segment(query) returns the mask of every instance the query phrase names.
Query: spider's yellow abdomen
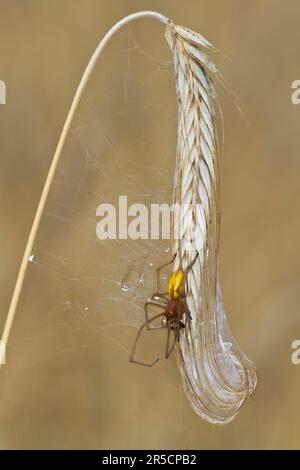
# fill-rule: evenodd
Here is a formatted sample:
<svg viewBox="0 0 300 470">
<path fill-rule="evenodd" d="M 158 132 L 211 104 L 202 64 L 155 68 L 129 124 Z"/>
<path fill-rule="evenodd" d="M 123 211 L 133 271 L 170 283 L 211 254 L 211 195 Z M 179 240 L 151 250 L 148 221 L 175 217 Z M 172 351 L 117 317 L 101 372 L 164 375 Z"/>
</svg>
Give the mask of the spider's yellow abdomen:
<svg viewBox="0 0 300 470">
<path fill-rule="evenodd" d="M 183 270 L 178 270 L 173 273 L 168 283 L 168 292 L 169 296 L 173 299 L 179 298 L 181 294 L 182 295 L 184 294 L 185 280 L 185 275 Z"/>
</svg>

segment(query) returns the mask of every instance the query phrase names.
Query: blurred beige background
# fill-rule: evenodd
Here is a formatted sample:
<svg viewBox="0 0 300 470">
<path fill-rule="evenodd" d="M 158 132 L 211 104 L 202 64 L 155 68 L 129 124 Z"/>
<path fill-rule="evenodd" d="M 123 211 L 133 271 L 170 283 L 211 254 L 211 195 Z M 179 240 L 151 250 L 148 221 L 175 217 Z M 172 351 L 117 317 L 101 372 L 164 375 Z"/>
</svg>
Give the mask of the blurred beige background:
<svg viewBox="0 0 300 470">
<path fill-rule="evenodd" d="M 114 38 L 103 56 L 85 94 L 68 140 L 38 237 L 34 262 L 29 269 L 8 350 L 8 363 L 0 373 L 0 448 L 88 448 L 259 449 L 300 448 L 300 368 L 291 364 L 291 342 L 300 337 L 299 285 L 300 227 L 299 220 L 300 172 L 299 143 L 300 107 L 291 104 L 291 82 L 299 78 L 300 4 L 297 0 L 208 0 L 112 0 L 1 0 L 0 5 L 0 78 L 7 84 L 7 104 L 0 107 L 0 146 L 1 150 L 0 195 L 1 225 L 0 242 L 0 327 L 4 323 L 25 243 L 54 150 L 82 71 L 102 35 L 122 16 L 143 9 L 159 10 L 177 22 L 200 32 L 231 58 L 232 63 L 221 56 L 215 57 L 228 85 L 235 91 L 247 122 L 239 113 L 226 93 L 220 90 L 225 126 L 225 153 L 222 176 L 221 281 L 229 323 L 236 340 L 256 363 L 259 374 L 259 386 L 252 400 L 231 424 L 220 427 L 207 424 L 194 414 L 184 398 L 173 357 L 150 370 L 128 364 L 128 355 L 142 316 L 143 290 L 135 297 L 122 293 L 118 283 L 133 263 L 143 261 L 145 250 L 153 261 L 161 257 L 161 246 L 144 243 L 98 243 L 95 237 L 95 209 L 99 202 L 114 202 L 119 194 L 128 194 L 132 202 L 161 202 L 170 198 L 176 143 L 176 103 L 169 51 L 164 39 L 162 26 L 150 19 L 133 23 Z M 164 338 L 155 337 L 146 347 L 155 354 L 163 348 Z"/>
</svg>

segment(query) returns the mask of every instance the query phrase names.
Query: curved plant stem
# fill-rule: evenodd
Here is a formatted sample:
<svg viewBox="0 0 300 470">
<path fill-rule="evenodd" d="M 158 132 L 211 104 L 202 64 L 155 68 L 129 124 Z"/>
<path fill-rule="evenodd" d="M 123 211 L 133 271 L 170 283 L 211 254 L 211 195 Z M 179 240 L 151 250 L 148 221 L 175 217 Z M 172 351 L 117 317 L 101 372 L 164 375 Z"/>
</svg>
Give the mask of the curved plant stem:
<svg viewBox="0 0 300 470">
<path fill-rule="evenodd" d="M 5 346 L 7 344 L 12 327 L 15 315 L 23 285 L 30 257 L 32 253 L 36 237 L 40 222 L 58 163 L 60 159 L 65 141 L 75 113 L 87 83 L 92 73 L 103 50 L 112 36 L 123 26 L 132 21 L 139 18 L 151 17 L 158 20 L 163 24 L 167 24 L 171 21 L 160 13 L 152 11 L 141 11 L 125 17 L 115 24 L 106 34 L 100 42 L 92 56 L 84 72 L 76 92 L 61 134 L 53 158 L 46 180 L 32 225 L 17 279 L 6 320 L 3 331 L 2 340 Z"/>
</svg>

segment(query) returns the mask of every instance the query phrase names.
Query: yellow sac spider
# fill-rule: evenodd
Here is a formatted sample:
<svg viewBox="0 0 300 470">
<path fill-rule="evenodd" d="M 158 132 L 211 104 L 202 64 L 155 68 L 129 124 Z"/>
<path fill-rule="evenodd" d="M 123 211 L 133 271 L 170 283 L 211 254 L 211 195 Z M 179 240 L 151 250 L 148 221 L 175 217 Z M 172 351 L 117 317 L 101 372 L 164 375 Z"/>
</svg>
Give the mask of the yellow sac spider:
<svg viewBox="0 0 300 470">
<path fill-rule="evenodd" d="M 167 328 L 167 338 L 165 354 L 165 358 L 168 359 L 175 346 L 176 342 L 179 341 L 180 332 L 185 326 L 184 320 L 192 319 L 187 305 L 185 292 L 187 275 L 193 265 L 198 257 L 198 252 L 193 260 L 185 270 L 181 268 L 173 272 L 168 282 L 168 292 L 162 293 L 160 287 L 160 271 L 167 266 L 174 262 L 175 257 L 169 262 L 156 269 L 157 279 L 157 292 L 152 295 L 151 300 L 146 302 L 144 306 L 145 316 L 145 321 L 139 329 L 130 356 L 130 362 L 146 366 L 151 367 L 159 360 L 158 358 L 151 363 L 143 362 L 135 359 L 135 353 L 139 340 L 144 329 L 148 330 L 153 330 Z M 157 307 L 164 310 L 163 311 L 149 319 L 149 306 Z M 151 327 L 152 322 L 159 318 L 161 316 L 161 326 L 157 326 Z M 170 345 L 170 340 L 171 332 L 173 332 L 173 340 Z"/>
</svg>

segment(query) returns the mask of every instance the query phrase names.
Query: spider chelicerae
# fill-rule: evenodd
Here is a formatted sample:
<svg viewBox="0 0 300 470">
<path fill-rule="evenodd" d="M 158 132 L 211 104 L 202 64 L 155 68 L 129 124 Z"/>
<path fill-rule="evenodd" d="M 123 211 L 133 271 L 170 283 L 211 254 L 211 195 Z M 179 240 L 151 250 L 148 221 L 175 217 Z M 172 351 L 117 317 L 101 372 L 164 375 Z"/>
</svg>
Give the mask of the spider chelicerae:
<svg viewBox="0 0 300 470">
<path fill-rule="evenodd" d="M 191 319 L 191 315 L 186 302 L 186 294 L 185 290 L 187 275 L 198 257 L 198 252 L 189 266 L 185 269 L 180 268 L 173 272 L 168 282 L 168 292 L 161 292 L 160 281 L 160 276 L 161 270 L 165 268 L 174 262 L 176 254 L 172 260 L 156 269 L 157 287 L 157 291 L 151 296 L 151 300 L 147 301 L 144 306 L 145 316 L 145 321 L 139 329 L 134 343 L 132 349 L 130 357 L 130 362 L 149 367 L 151 367 L 158 362 L 159 358 L 150 363 L 140 361 L 135 359 L 135 354 L 137 346 L 144 329 L 148 331 L 167 328 L 167 337 L 165 353 L 165 358 L 168 359 L 179 339 L 181 329 L 185 328 L 184 320 Z M 149 307 L 154 307 L 160 309 L 159 313 L 150 318 L 149 315 Z M 161 322 L 160 326 L 152 326 L 154 321 L 161 317 Z M 173 332 L 173 340 L 170 339 Z"/>
</svg>

